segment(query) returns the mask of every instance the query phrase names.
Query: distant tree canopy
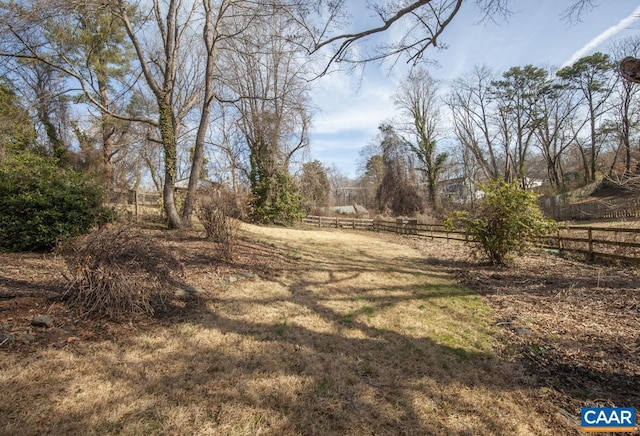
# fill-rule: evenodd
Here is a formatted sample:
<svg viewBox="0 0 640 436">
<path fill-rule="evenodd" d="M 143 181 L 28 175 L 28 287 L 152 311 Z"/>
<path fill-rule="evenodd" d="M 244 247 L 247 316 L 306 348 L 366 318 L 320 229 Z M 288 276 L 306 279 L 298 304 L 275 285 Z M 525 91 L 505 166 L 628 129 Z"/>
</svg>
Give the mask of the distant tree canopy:
<svg viewBox="0 0 640 436">
<path fill-rule="evenodd" d="M 36 133 L 32 120 L 27 110 L 23 108 L 19 99 L 9 83 L 5 81 L 0 81 L 0 160 L 8 152 L 15 152 L 31 148 L 35 145 Z"/>
<path fill-rule="evenodd" d="M 307 214 L 317 209 L 328 205 L 330 189 L 330 183 L 327 175 L 327 171 L 322 163 L 317 160 L 305 163 L 302 167 L 302 173 L 300 177 L 300 193 L 305 197 L 306 201 L 305 206 Z"/>
<path fill-rule="evenodd" d="M 424 211 L 423 201 L 418 189 L 416 174 L 411 161 L 407 156 L 407 145 L 392 127 L 388 125 L 381 125 L 379 129 L 381 133 L 381 140 L 382 158 L 385 168 L 382 180 L 378 188 L 376 197 L 379 209 L 384 211 L 389 210 L 393 215 L 402 216 L 413 216 L 417 213 Z"/>
<path fill-rule="evenodd" d="M 445 101 L 452 115 L 453 131 L 456 143 L 464 149 L 465 155 L 455 172 L 464 178 L 487 180 L 501 178 L 508 181 L 517 181 L 524 188 L 543 185 L 548 193 L 558 193 L 614 174 L 634 171 L 640 161 L 640 149 L 630 147 L 640 136 L 640 124 L 633 116 L 640 108 L 639 85 L 621 81 L 609 54 L 596 53 L 578 60 L 574 64 L 555 72 L 529 65 L 511 68 L 498 77 L 486 67 L 477 68 L 470 74 L 455 80 Z M 626 52 L 640 49 L 640 40 L 636 38 L 627 45 Z"/>
<path fill-rule="evenodd" d="M 446 30 L 465 7 L 475 8 L 484 19 L 508 15 L 516 0 L 446 0 L 408 1 L 374 0 L 357 6 L 371 12 L 365 20 L 349 21 L 353 3 L 342 1 L 298 0 L 212 0 L 139 2 L 131 0 L 89 2 L 79 0 L 25 1 L 0 1 L 0 76 L 12 80 L 1 85 L 0 99 L 8 103 L 7 109 L 0 108 L 0 115 L 16 121 L 0 148 L 29 146 L 55 159 L 59 166 L 79 169 L 110 189 L 130 189 L 150 180 L 162 191 L 164 212 L 170 228 L 190 227 L 200 176 L 209 170 L 210 177 L 233 185 L 234 194 L 250 189 L 253 211 L 267 210 L 292 193 L 277 190 L 289 186 L 290 164 L 300 162 L 301 151 L 308 147 L 312 110 L 309 83 L 340 62 L 352 65 L 404 57 L 415 64 L 425 59 L 429 48 L 441 46 Z M 372 205 L 377 194 L 379 206 L 400 211 L 421 210 L 422 186 L 434 210 L 440 207 L 438 179 L 450 176 L 519 179 L 523 187 L 546 170 L 553 190 L 566 190 L 567 173 L 583 172 L 584 183 L 616 169 L 620 160 L 629 173 L 637 161 L 633 148 L 637 131 L 630 116 L 637 105 L 633 91 L 622 94 L 608 92 L 617 85 L 615 71 L 598 61 L 598 89 L 590 97 L 579 90 L 589 89 L 586 76 L 576 69 L 559 73 L 557 81 L 537 67 L 515 67 L 497 78 L 487 69 L 455 82 L 448 100 L 457 148 L 464 151 L 460 166 L 445 162 L 446 153 L 434 127 L 441 109 L 433 91 L 436 85 L 423 70 L 415 69 L 398 92 L 397 106 L 413 118 L 414 133 L 406 134 L 407 156 L 391 160 L 379 152 L 385 171 L 372 170 L 367 179 L 351 185 L 342 197 Z M 593 3 L 587 0 L 567 1 L 567 16 L 575 17 L 587 12 Z M 179 178 L 188 178 L 188 189 L 181 208 L 177 205 L 173 187 Z M 625 109 L 614 121 L 610 116 L 614 96 L 626 100 Z M 403 200 L 393 206 L 389 182 L 408 180 L 397 193 Z M 393 127 L 404 135 L 408 116 L 403 125 Z M 595 56 L 587 63 L 596 68 Z M 385 42 L 376 41 L 383 32 Z"/>
</svg>

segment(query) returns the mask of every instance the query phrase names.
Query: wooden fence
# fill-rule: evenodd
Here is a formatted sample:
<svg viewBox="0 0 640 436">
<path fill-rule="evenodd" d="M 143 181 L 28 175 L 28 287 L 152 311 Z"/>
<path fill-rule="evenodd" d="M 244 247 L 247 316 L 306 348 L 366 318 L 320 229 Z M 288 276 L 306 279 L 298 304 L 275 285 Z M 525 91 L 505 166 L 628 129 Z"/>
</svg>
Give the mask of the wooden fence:
<svg viewBox="0 0 640 436">
<path fill-rule="evenodd" d="M 603 260 L 611 261 L 615 260 L 635 264 L 640 264 L 640 228 L 628 228 L 581 226 L 561 226 L 555 233 L 537 241 L 537 245 L 542 248 L 559 252 L 579 255 L 590 261 Z M 443 224 L 430 224 L 420 223 L 413 219 L 381 220 L 331 217 L 309 216 L 302 221 L 307 225 L 322 227 L 369 230 L 370 231 L 381 231 L 414 236 L 434 240 L 438 239 L 449 241 L 468 241 L 468 234 L 458 231 L 448 231 Z"/>
<path fill-rule="evenodd" d="M 628 199 L 612 201 L 595 201 L 581 204 L 561 205 L 549 206 L 551 205 L 542 205 L 541 208 L 546 215 L 558 221 L 579 221 L 601 219 L 615 219 L 636 218 L 640 217 L 640 199 Z"/>
<path fill-rule="evenodd" d="M 140 217 L 149 216 L 163 216 L 163 211 L 161 204 L 161 195 L 157 193 L 151 193 L 134 190 L 120 191 L 112 192 L 109 196 L 107 203 L 113 206 L 118 213 L 125 219 L 138 221 Z"/>
<path fill-rule="evenodd" d="M 356 229 L 373 230 L 374 220 L 372 219 L 363 219 L 351 218 L 335 217 L 313 216 L 308 216 L 303 219 L 303 223 L 306 224 L 318 227 L 330 227 L 335 228 Z"/>
<path fill-rule="evenodd" d="M 588 261 L 604 260 L 616 260 L 636 264 L 640 264 L 640 228 L 632 228 L 601 227 L 593 226 L 574 226 L 560 227 L 555 235 L 551 235 L 540 241 L 543 248 L 584 255 Z"/>
</svg>

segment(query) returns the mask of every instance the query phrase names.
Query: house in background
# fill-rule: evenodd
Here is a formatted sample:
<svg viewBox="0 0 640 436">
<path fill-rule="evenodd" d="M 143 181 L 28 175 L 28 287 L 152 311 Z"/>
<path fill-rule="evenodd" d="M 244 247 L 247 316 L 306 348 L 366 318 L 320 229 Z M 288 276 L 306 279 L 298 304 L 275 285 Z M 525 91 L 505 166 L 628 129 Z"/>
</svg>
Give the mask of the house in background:
<svg viewBox="0 0 640 436">
<path fill-rule="evenodd" d="M 469 177 L 459 177 L 440 181 L 438 187 L 441 198 L 443 202 L 458 206 L 464 206 L 473 205 L 478 200 L 484 198 L 484 192 L 476 186 L 476 181 Z M 526 190 L 539 191 L 543 186 L 543 181 L 540 179 L 526 177 L 525 180 Z"/>
<path fill-rule="evenodd" d="M 204 179 L 200 179 L 198 182 L 197 189 L 199 190 L 203 189 L 219 187 L 221 186 L 219 183 Z M 179 180 L 175 182 L 174 186 L 174 190 L 177 192 L 183 191 L 187 191 L 189 183 L 189 178 L 185 178 Z"/>
<path fill-rule="evenodd" d="M 443 202 L 455 205 L 467 205 L 472 204 L 476 200 L 482 198 L 482 191 L 477 189 L 474 181 L 469 177 L 459 177 L 440 181 L 439 182 L 438 187 L 440 196 Z"/>
</svg>

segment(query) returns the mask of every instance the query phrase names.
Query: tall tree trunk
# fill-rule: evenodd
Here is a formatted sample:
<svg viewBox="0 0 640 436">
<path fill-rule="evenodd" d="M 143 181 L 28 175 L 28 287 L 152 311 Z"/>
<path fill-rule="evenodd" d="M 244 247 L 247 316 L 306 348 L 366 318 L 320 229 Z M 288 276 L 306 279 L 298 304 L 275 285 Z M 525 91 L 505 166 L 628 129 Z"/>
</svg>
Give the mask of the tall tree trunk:
<svg viewBox="0 0 640 436">
<path fill-rule="evenodd" d="M 109 190 L 115 189 L 113 161 L 114 151 L 114 147 L 112 138 L 115 131 L 115 127 L 109 115 L 105 110 L 101 110 L 100 113 L 102 144 L 102 162 L 105 180 Z M 101 59 L 98 63 L 98 68 L 97 79 L 99 91 L 100 104 L 105 108 L 109 108 L 109 100 L 107 86 L 107 78 L 101 67 L 102 64 Z"/>
<path fill-rule="evenodd" d="M 52 148 L 53 156 L 58 166 L 63 167 L 67 165 L 69 158 L 67 148 L 60 136 L 48 113 L 43 112 L 40 117 L 40 122 L 44 125 L 46 134 Z"/>
<path fill-rule="evenodd" d="M 438 191 L 437 180 L 432 180 L 432 176 L 427 176 L 429 177 L 428 184 L 428 192 L 429 200 L 432 206 L 434 211 L 437 216 L 441 212 L 442 208 L 441 200 Z"/>
<path fill-rule="evenodd" d="M 170 104 L 163 102 L 159 102 L 159 125 L 165 156 L 165 175 L 163 193 L 163 199 L 165 211 L 168 219 L 170 228 L 182 228 L 182 222 L 175 203 L 174 187 L 176 179 L 177 167 L 177 149 L 176 128 Z"/>
<path fill-rule="evenodd" d="M 590 157 L 590 173 L 589 182 L 596 182 L 597 159 L 596 142 L 596 134 L 595 119 L 593 115 L 590 123 L 591 127 L 591 136 L 590 140 L 591 144 Z"/>
<path fill-rule="evenodd" d="M 214 24 L 213 10 L 211 0 L 203 0 L 203 4 L 205 8 L 205 25 L 203 35 L 204 42 L 207 50 L 203 105 L 194 147 L 194 151 L 190 177 L 182 217 L 182 225 L 189 227 L 192 225 L 192 216 L 197 197 L 198 184 L 204 161 L 204 146 L 206 134 L 208 128 L 212 102 L 215 96 L 213 90 L 214 71 L 215 67 L 216 44 L 218 36 L 218 27 L 227 5 L 226 1 L 222 2 L 219 9 L 217 19 Z"/>
<path fill-rule="evenodd" d="M 630 131 L 630 125 L 628 116 L 625 116 L 623 121 L 622 136 L 622 140 L 625 151 L 625 173 L 630 175 L 631 171 L 631 158 Z"/>
</svg>

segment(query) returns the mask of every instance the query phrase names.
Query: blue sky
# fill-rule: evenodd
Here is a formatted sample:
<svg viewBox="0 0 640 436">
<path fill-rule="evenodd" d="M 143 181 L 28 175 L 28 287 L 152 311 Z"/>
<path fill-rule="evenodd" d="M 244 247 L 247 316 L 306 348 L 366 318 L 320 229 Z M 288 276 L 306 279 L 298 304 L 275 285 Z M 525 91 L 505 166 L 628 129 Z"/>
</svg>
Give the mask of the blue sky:
<svg viewBox="0 0 640 436">
<path fill-rule="evenodd" d="M 613 40 L 640 34 L 640 2 L 628 0 L 602 0 L 594 10 L 583 16 L 581 22 L 572 24 L 563 21 L 561 16 L 570 0 L 515 0 L 510 3 L 515 13 L 505 21 L 478 23 L 479 12 L 474 2 L 468 1 L 441 38 L 449 47 L 445 50 L 432 50 L 426 55 L 429 59 L 437 61 L 438 65 L 425 65 L 432 76 L 446 82 L 470 71 L 477 65 L 486 65 L 499 74 L 513 66 L 535 65 L 557 67 L 599 50 L 605 52 Z M 314 86 L 313 101 L 318 110 L 315 115 L 312 129 L 310 156 L 330 167 L 336 166 L 344 175 L 356 177 L 359 152 L 375 136 L 378 124 L 395 116 L 391 97 L 399 81 L 408 72 L 408 67 L 400 62 L 390 73 L 386 66 L 368 65 L 362 76 L 355 74 L 334 73 L 320 79 Z"/>
</svg>

